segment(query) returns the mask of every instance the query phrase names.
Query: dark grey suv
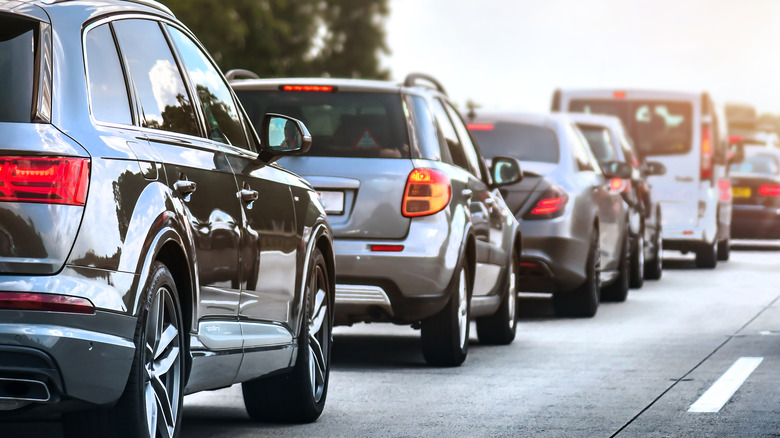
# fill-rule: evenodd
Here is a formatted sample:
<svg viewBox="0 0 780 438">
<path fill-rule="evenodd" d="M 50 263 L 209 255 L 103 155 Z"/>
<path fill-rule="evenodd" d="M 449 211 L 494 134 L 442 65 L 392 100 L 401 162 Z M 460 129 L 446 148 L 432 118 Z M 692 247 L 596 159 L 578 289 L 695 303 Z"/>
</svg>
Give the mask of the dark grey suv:
<svg viewBox="0 0 780 438">
<path fill-rule="evenodd" d="M 46 413 L 63 412 L 67 437 L 174 437 L 179 435 L 183 394 L 242 383 L 248 414 L 258 420 L 313 421 L 321 414 L 327 394 L 335 283 L 332 232 L 317 194 L 307 182 L 273 162 L 280 157 L 306 152 L 312 141 L 304 125 L 283 115 L 263 115 L 258 137 L 222 74 L 191 33 L 163 6 L 153 2 L 99 0 L 0 2 L 0 297 L 0 418 L 37 418 Z M 289 145 L 283 131 L 296 141 Z"/>
<path fill-rule="evenodd" d="M 429 363 L 448 366 L 461 365 L 467 354 L 470 316 L 476 319 L 480 342 L 506 344 L 514 340 L 516 329 L 516 274 L 521 241 L 518 223 L 505 204 L 497 187 L 517 182 L 521 177 L 519 163 L 513 158 L 495 158 L 489 170 L 465 125 L 434 78 L 413 73 L 401 85 L 388 82 L 346 79 L 250 79 L 231 82 L 256 127 L 266 112 L 283 112 L 306 122 L 315 140 L 307 156 L 284 158 L 282 165 L 305 177 L 320 194 L 333 227 L 336 252 L 336 324 L 350 324 L 361 321 L 409 324 L 422 327 L 423 354 Z"/>
</svg>

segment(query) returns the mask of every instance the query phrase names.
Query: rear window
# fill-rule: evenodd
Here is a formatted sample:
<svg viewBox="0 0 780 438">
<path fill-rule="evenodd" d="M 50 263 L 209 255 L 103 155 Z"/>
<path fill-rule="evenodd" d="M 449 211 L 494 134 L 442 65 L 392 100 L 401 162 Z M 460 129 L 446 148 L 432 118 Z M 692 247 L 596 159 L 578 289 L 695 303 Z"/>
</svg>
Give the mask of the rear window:
<svg viewBox="0 0 780 438">
<path fill-rule="evenodd" d="M 755 151 L 751 151 L 747 148 L 746 148 L 744 161 L 737 163 L 732 163 L 730 166 L 730 173 L 769 175 L 776 175 L 780 174 L 780 164 L 776 155 L 769 153 Z"/>
<path fill-rule="evenodd" d="M 540 126 L 528 124 L 499 122 L 494 124 L 484 124 L 478 123 L 469 125 L 472 135 L 477 141 L 481 150 L 486 157 L 491 158 L 498 156 L 511 156 L 523 161 L 530 161 L 554 163 L 559 163 L 559 145 L 557 135 L 552 129 Z"/>
<path fill-rule="evenodd" d="M 409 139 L 400 95 L 391 93 L 278 91 L 246 90 L 237 90 L 237 94 L 256 129 L 259 133 L 265 113 L 279 113 L 302 120 L 312 135 L 312 145 L 307 155 L 312 156 L 376 158 L 410 158 Z"/>
<path fill-rule="evenodd" d="M 692 104 L 688 102 L 662 101 L 595 100 L 571 100 L 568 111 L 585 113 L 613 115 L 620 118 L 633 139 L 638 153 L 642 156 L 686 154 L 691 150 L 693 127 L 692 123 L 693 113 Z"/>
<path fill-rule="evenodd" d="M 606 162 L 618 160 L 618 157 L 611 140 L 609 131 L 605 128 L 597 126 L 577 124 L 579 128 L 587 140 L 591 149 L 596 157 L 601 162 Z"/>
<path fill-rule="evenodd" d="M 0 15 L 0 122 L 31 122 L 33 95 L 33 89 L 36 78 L 35 73 L 36 43 L 38 26 L 37 22 Z"/>
</svg>

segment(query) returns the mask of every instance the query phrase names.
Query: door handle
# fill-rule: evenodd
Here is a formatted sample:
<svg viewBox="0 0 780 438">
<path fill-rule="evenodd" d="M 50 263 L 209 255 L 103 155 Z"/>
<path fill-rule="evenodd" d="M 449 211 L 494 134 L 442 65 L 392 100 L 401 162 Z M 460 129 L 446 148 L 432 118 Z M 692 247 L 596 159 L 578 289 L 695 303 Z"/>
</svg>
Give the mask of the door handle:
<svg viewBox="0 0 780 438">
<path fill-rule="evenodd" d="M 247 189 L 242 189 L 239 193 L 242 200 L 246 202 L 252 202 L 258 199 L 259 197 L 259 192 L 255 190 Z"/>
<path fill-rule="evenodd" d="M 185 196 L 195 191 L 196 189 L 196 184 L 194 181 L 184 180 L 179 180 L 174 183 L 174 187 L 175 191 Z"/>
</svg>

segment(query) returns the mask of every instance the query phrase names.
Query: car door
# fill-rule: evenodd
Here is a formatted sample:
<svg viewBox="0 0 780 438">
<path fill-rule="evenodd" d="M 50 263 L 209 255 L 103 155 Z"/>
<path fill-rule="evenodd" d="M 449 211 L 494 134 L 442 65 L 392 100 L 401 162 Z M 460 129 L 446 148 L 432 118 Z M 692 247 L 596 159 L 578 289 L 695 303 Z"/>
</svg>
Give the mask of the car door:
<svg viewBox="0 0 780 438">
<path fill-rule="evenodd" d="M 115 21 L 113 25 L 126 68 L 130 77 L 145 138 L 138 141 L 148 149 L 148 155 L 161 163 L 171 191 L 181 201 L 174 204 L 174 211 L 189 226 L 195 254 L 197 277 L 195 329 L 199 334 L 191 346 L 194 364 L 188 388 L 197 389 L 202 382 L 212 387 L 233 382 L 242 358 L 242 341 L 237 312 L 240 294 L 239 283 L 240 204 L 236 197 L 237 185 L 227 160 L 225 148 L 205 138 L 202 120 L 194 105 L 193 90 L 188 88 L 160 23 L 153 20 L 132 18 Z M 201 367 L 199 362 L 207 362 L 209 366 Z"/>
<path fill-rule="evenodd" d="M 499 219 L 502 212 L 492 192 L 486 183 L 480 167 L 478 155 L 465 126 L 455 110 L 446 102 L 434 98 L 433 111 L 440 129 L 445 137 L 452 163 L 465 173 L 465 186 L 459 191 L 471 214 L 472 227 L 476 240 L 476 250 L 477 256 L 472 297 L 485 296 L 495 291 L 501 275 L 506 254 L 500 244 L 503 237 L 504 221 Z M 453 182 L 453 202 L 456 202 L 459 193 Z"/>
<path fill-rule="evenodd" d="M 243 339 L 244 359 L 236 381 L 261 375 L 287 365 L 290 358 L 290 350 L 296 330 L 291 326 L 291 313 L 295 308 L 299 247 L 302 237 L 297 231 L 293 197 L 290 187 L 294 177 L 278 166 L 258 160 L 257 151 L 259 147 L 256 136 L 229 87 L 211 60 L 187 34 L 172 26 L 168 26 L 168 30 L 182 58 L 183 64 L 197 92 L 201 109 L 206 116 L 206 126 L 211 140 L 229 149 L 225 156 L 235 174 L 237 185 L 233 192 L 224 195 L 241 206 L 236 225 L 240 228 L 240 261 L 235 265 L 240 267 L 240 297 L 238 305 L 238 317 Z M 272 350 L 278 350 L 277 360 L 269 359 Z"/>
</svg>

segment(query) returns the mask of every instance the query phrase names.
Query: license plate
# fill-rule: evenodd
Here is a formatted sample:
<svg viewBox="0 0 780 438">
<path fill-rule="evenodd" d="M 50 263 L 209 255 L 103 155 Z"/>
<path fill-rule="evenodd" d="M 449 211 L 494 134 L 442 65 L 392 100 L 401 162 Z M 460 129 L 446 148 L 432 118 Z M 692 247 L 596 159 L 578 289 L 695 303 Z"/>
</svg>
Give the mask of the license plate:
<svg viewBox="0 0 780 438">
<path fill-rule="evenodd" d="M 738 187 L 734 186 L 736 187 L 732 187 L 732 196 L 736 198 L 749 198 L 751 195 L 751 191 L 750 187 Z"/>
<path fill-rule="evenodd" d="M 336 191 L 319 191 L 318 194 L 326 213 L 335 214 L 342 214 L 344 211 L 344 192 Z"/>
</svg>

